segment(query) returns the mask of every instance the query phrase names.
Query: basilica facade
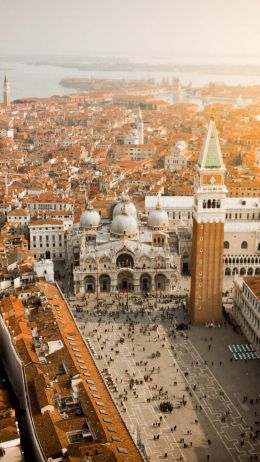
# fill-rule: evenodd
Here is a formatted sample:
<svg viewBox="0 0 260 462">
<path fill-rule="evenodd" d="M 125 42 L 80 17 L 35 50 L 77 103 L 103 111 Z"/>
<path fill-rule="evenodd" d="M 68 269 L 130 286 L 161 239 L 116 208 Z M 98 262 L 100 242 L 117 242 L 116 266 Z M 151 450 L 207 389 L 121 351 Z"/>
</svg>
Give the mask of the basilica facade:
<svg viewBox="0 0 260 462">
<path fill-rule="evenodd" d="M 101 220 L 100 216 L 89 204 L 81 216 L 79 225 L 75 225 L 69 232 L 67 242 L 67 257 L 73 273 L 74 289 L 75 294 L 80 294 L 98 292 L 114 292 L 118 291 L 142 293 L 157 292 L 172 292 L 176 289 L 180 271 L 180 257 L 169 233 L 169 222 L 167 213 L 161 208 L 159 200 L 154 210 L 150 212 L 145 223 L 139 220 L 136 208 L 127 195 L 123 195 L 119 201 L 113 205 L 111 212 L 112 220 Z"/>
</svg>

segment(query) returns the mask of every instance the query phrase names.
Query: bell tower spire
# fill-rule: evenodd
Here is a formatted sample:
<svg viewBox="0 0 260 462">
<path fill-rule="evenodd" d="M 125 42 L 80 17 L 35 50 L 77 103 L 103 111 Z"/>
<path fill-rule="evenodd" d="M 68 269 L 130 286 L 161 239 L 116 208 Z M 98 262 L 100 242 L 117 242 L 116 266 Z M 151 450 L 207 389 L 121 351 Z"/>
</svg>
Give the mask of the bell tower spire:
<svg viewBox="0 0 260 462">
<path fill-rule="evenodd" d="M 10 86 L 9 81 L 6 73 L 5 75 L 3 89 L 3 101 L 5 106 L 10 106 Z"/>
<path fill-rule="evenodd" d="M 190 305 L 192 318 L 195 323 L 218 322 L 222 319 L 222 301 L 223 267 L 224 226 L 225 218 L 225 199 L 227 191 L 224 181 L 225 170 L 217 132 L 215 122 L 215 117 L 211 115 L 206 136 L 202 148 L 198 162 L 194 190 L 193 223 L 192 252 L 191 275 L 191 288 Z"/>
<path fill-rule="evenodd" d="M 144 133 L 143 121 L 141 109 L 139 107 L 139 112 L 137 118 L 137 132 L 138 144 L 144 144 Z"/>
</svg>

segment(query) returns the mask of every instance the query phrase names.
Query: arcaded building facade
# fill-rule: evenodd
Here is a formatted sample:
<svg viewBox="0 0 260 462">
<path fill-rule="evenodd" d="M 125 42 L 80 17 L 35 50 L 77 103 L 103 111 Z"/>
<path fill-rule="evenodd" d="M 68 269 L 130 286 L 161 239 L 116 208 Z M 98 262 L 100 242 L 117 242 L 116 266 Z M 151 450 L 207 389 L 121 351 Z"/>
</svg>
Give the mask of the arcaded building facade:
<svg viewBox="0 0 260 462">
<path fill-rule="evenodd" d="M 254 347 L 259 354 L 260 352 L 260 278 L 258 277 L 248 276 L 243 279 L 241 278 L 235 278 L 234 291 L 234 304 L 232 313 L 237 323 L 249 341 Z"/>
</svg>

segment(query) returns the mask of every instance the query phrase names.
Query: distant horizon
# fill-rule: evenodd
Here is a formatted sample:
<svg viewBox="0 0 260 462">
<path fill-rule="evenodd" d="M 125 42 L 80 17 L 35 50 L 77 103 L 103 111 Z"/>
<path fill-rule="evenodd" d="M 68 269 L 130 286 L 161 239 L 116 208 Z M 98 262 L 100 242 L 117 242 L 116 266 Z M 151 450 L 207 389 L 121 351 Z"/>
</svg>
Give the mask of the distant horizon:
<svg viewBox="0 0 260 462">
<path fill-rule="evenodd" d="M 183 54 L 179 54 L 170 56 L 166 56 L 155 54 L 137 55 L 118 53 L 86 53 L 88 54 L 72 53 L 68 54 L 62 53 L 50 53 L 48 52 L 39 54 L 34 52 L 5 52 L 1 51 L 0 56 L 0 60 L 26 60 L 31 58 L 40 61 L 44 59 L 61 59 L 66 61 L 73 60 L 87 60 L 96 59 L 127 61 L 134 63 L 156 64 L 167 65 L 208 65 L 243 66 L 251 65 L 252 66 L 260 66 L 260 56 L 253 55 L 249 56 L 239 55 L 229 55 L 215 56 L 203 55 L 191 56 Z"/>
<path fill-rule="evenodd" d="M 260 64 L 260 29 L 259 25 L 260 9 L 260 0 L 218 0 L 214 2 L 207 0 L 109 0 L 27 0 L 1 0 L 1 25 L 0 32 L 1 54 L 7 57 L 14 56 L 20 59 L 25 56 L 42 58 L 82 59 L 87 56 L 123 58 L 131 58 L 135 60 L 165 62 L 180 64 L 223 64 L 256 65 Z"/>
</svg>

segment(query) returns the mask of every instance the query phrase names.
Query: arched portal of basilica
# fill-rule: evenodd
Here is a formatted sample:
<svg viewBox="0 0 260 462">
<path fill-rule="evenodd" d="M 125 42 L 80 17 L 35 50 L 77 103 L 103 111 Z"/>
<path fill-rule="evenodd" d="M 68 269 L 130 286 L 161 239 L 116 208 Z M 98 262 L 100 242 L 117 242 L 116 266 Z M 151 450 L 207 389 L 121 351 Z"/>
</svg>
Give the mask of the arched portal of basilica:
<svg viewBox="0 0 260 462">
<path fill-rule="evenodd" d="M 134 291 L 134 279 L 133 274 L 129 271 L 121 271 L 118 275 L 118 283 L 117 287 L 119 291 L 131 292 Z"/>
</svg>

